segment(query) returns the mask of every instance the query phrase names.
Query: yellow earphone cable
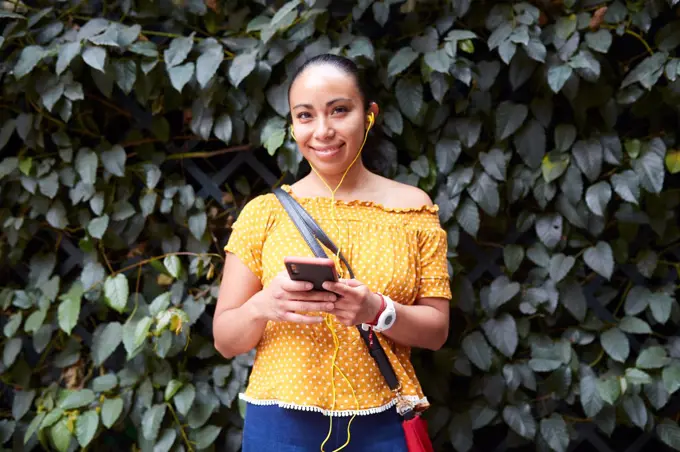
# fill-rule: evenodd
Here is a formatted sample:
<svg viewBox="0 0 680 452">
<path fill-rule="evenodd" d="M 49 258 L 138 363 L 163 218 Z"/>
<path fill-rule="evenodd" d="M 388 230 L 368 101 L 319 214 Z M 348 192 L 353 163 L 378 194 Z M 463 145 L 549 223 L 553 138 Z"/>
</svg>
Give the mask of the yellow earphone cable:
<svg viewBox="0 0 680 452">
<path fill-rule="evenodd" d="M 335 372 L 336 368 L 340 374 L 348 385 L 352 393 L 356 406 L 356 411 L 359 411 L 359 403 L 356 393 L 349 380 L 336 363 L 338 353 L 340 347 L 340 343 L 329 315 L 324 315 L 325 324 L 331 332 L 334 344 L 334 351 L 331 363 L 332 406 L 331 411 L 335 409 L 336 399 Z M 358 159 L 366 143 L 368 134 L 374 123 L 374 116 L 373 112 L 369 112 L 368 117 L 369 123 L 365 133 L 363 142 L 357 154 L 344 173 L 336 188 L 332 189 L 310 162 L 310 166 L 317 176 L 328 189 L 331 193 L 331 203 L 332 221 L 336 228 L 338 239 L 341 231 L 336 219 L 335 193 L 344 181 L 346 175 Z M 356 416 L 356 413 L 351 416 L 347 426 L 347 441 L 341 446 L 332 452 L 337 452 L 343 449 L 349 444 L 351 436 L 350 431 L 351 424 Z M 333 419 L 332 414 L 329 418 L 330 423 L 328 433 L 320 447 L 321 452 L 324 452 L 324 446 L 330 438 L 332 431 Z M 336 264 L 339 268 L 340 274 L 345 275 L 339 260 L 340 245 L 335 255 L 336 260 Z M 295 139 L 293 128 L 291 124 L 291 135 Z"/>
</svg>

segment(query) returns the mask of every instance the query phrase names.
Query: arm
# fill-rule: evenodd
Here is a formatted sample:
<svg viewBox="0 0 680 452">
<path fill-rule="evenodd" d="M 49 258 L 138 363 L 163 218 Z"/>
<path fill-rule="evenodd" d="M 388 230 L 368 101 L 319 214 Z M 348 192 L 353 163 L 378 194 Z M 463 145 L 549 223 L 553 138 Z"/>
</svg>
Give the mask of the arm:
<svg viewBox="0 0 680 452">
<path fill-rule="evenodd" d="M 323 317 L 304 314 L 311 312 L 327 312 L 332 310 L 336 295 L 313 290 L 312 283 L 291 280 L 285 271 L 276 276 L 267 287 L 263 288 L 259 279 L 235 254 L 227 253 L 213 324 L 214 345 L 218 352 L 227 359 L 246 352 L 257 346 L 261 339 L 268 321 L 285 321 L 306 324 L 321 323 Z"/>
<path fill-rule="evenodd" d="M 437 350 L 443 346 L 448 336 L 449 324 L 449 304 L 446 298 L 419 298 L 414 305 L 404 305 L 395 302 L 396 321 L 392 327 L 381 334 L 402 345 Z M 338 282 L 330 282 L 324 283 L 324 288 L 335 293 L 340 296 L 332 312 L 342 324 L 349 326 L 372 322 L 376 318 L 382 303 L 380 296 L 372 292 L 365 284 L 353 279 L 344 279 Z"/>
<path fill-rule="evenodd" d="M 230 358 L 249 351 L 255 347 L 262 337 L 267 321 L 256 308 L 259 299 L 263 297 L 262 286 L 260 281 L 240 259 L 231 253 L 227 253 L 213 323 L 214 345 L 218 352 L 226 358 Z"/>
<path fill-rule="evenodd" d="M 413 305 L 404 305 L 395 302 L 396 320 L 393 326 L 381 334 L 399 344 L 408 346 L 434 350 L 440 349 L 447 341 L 449 329 L 449 301 L 443 298 L 421 298 Z M 376 314 L 381 303 L 378 296 L 375 311 Z"/>
</svg>

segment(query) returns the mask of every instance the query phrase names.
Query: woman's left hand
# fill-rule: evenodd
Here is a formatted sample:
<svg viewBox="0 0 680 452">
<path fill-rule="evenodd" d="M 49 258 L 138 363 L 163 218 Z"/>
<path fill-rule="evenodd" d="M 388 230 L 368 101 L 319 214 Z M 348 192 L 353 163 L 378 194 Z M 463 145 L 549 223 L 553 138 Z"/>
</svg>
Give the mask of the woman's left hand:
<svg viewBox="0 0 680 452">
<path fill-rule="evenodd" d="M 382 301 L 379 295 L 373 292 L 364 284 L 354 279 L 341 279 L 337 282 L 324 282 L 323 288 L 338 295 L 338 299 L 334 304 L 334 308 L 330 313 L 336 316 L 339 322 L 347 326 L 359 325 L 359 324 L 372 322 L 375 318 L 380 308 Z"/>
</svg>

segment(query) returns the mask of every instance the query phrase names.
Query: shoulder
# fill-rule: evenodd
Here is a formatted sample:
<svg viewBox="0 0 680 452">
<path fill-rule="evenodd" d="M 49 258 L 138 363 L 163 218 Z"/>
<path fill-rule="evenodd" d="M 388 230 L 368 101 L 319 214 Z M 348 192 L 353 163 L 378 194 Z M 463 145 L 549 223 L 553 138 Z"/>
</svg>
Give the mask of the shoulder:
<svg viewBox="0 0 680 452">
<path fill-rule="evenodd" d="M 426 206 L 433 206 L 433 203 L 429 195 L 423 190 L 417 187 L 389 179 L 384 179 L 385 188 L 389 194 L 389 202 L 385 203 L 391 207 L 409 209 L 411 208 L 416 209 Z"/>
</svg>

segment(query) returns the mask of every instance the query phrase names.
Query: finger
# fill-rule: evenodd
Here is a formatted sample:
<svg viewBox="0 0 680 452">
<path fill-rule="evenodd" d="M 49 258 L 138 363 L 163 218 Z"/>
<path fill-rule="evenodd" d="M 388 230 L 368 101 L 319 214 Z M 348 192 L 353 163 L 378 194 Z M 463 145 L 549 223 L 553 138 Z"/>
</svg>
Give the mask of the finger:
<svg viewBox="0 0 680 452">
<path fill-rule="evenodd" d="M 340 282 L 351 287 L 358 287 L 363 285 L 363 283 L 355 279 L 340 279 L 339 282 Z"/>
<path fill-rule="evenodd" d="M 353 293 L 353 288 L 341 282 L 336 282 L 328 281 L 324 282 L 322 287 L 326 290 L 333 292 L 341 296 L 345 296 L 349 295 Z"/>
<path fill-rule="evenodd" d="M 301 292 L 310 291 L 313 289 L 313 285 L 311 282 L 301 281 L 295 281 L 290 279 L 286 279 L 281 282 L 281 288 L 288 292 Z"/>
<path fill-rule="evenodd" d="M 281 316 L 282 320 L 295 323 L 306 324 L 317 324 L 323 321 L 322 317 L 299 314 L 292 312 L 287 312 Z"/>
<path fill-rule="evenodd" d="M 311 302 L 305 301 L 293 300 L 281 304 L 282 309 L 288 312 L 329 312 L 333 311 L 334 307 L 334 303 L 324 302 Z"/>
<path fill-rule="evenodd" d="M 355 318 L 351 313 L 343 312 L 345 311 L 341 312 L 333 313 L 338 321 L 342 324 L 346 326 L 350 326 L 354 324 L 354 318 Z"/>
<path fill-rule="evenodd" d="M 356 304 L 351 302 L 352 301 L 346 301 L 346 299 L 340 299 L 340 300 L 334 303 L 333 306 L 333 311 L 344 312 L 355 312 L 359 309 L 358 308 Z"/>
<path fill-rule="evenodd" d="M 324 291 L 310 291 L 308 292 L 286 292 L 285 298 L 289 300 L 303 301 L 312 302 L 328 302 L 333 303 L 339 298 L 336 294 Z"/>
</svg>

